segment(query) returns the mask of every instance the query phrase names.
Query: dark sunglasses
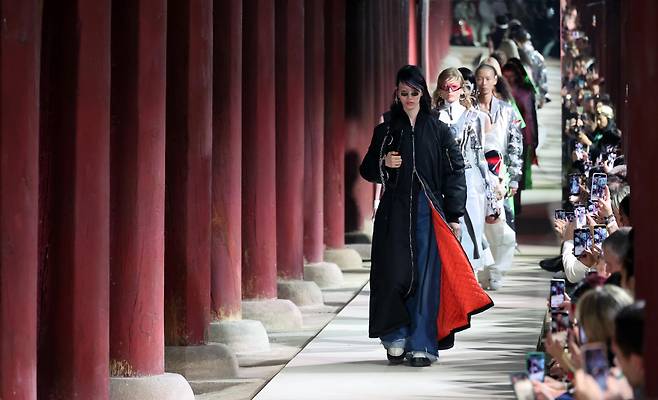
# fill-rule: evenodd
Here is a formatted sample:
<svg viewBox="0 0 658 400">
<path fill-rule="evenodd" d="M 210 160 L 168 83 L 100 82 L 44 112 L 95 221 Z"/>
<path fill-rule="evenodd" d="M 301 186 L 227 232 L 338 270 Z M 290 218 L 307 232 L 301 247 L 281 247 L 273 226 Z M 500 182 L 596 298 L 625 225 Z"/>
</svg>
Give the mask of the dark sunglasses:
<svg viewBox="0 0 658 400">
<path fill-rule="evenodd" d="M 411 93 L 405 91 L 401 91 L 400 94 L 400 96 L 405 97 L 409 96 L 416 97 L 420 95 L 420 92 L 416 91 L 409 92 Z"/>
</svg>

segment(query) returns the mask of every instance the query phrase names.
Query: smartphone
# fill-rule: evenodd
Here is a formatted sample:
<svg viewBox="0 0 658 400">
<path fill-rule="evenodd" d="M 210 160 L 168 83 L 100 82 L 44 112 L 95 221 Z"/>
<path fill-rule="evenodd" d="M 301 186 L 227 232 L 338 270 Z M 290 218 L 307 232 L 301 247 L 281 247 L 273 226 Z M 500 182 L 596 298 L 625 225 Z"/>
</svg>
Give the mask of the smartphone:
<svg viewBox="0 0 658 400">
<path fill-rule="evenodd" d="M 561 343 L 565 344 L 567 340 L 567 336 L 569 329 L 570 325 L 569 320 L 569 316 L 568 312 L 564 311 L 551 311 L 551 331 L 553 339 Z"/>
<path fill-rule="evenodd" d="M 556 209 L 554 212 L 554 216 L 555 220 L 566 220 L 566 216 L 565 211 L 564 209 Z"/>
<path fill-rule="evenodd" d="M 536 381 L 543 382 L 544 378 L 545 370 L 545 356 L 543 352 L 528 352 L 526 359 L 526 366 L 529 379 Z"/>
<path fill-rule="evenodd" d="M 580 192 L 580 187 L 581 175 L 579 174 L 571 174 L 568 176 L 569 182 L 569 191 L 570 195 L 578 195 Z"/>
<path fill-rule="evenodd" d="M 574 150 L 576 154 L 576 158 L 579 160 L 581 160 L 583 158 L 584 154 L 584 147 L 582 143 L 580 142 L 576 142 L 574 146 Z"/>
<path fill-rule="evenodd" d="M 609 370 L 608 358 L 607 353 L 607 349 L 605 345 L 600 343 L 592 343 L 584 345 L 581 347 L 583 362 L 586 372 L 593 377 L 604 393 L 607 389 L 607 378 Z"/>
<path fill-rule="evenodd" d="M 574 221 L 575 217 L 575 216 L 573 211 L 566 211 L 565 214 L 566 219 L 569 223 L 570 222 Z"/>
<path fill-rule="evenodd" d="M 586 174 L 588 174 L 593 165 L 591 160 L 588 160 L 583 163 L 583 172 Z"/>
<path fill-rule="evenodd" d="M 535 400 L 533 386 L 526 372 L 517 372 L 510 374 L 510 380 L 517 400 Z"/>
<path fill-rule="evenodd" d="M 584 251 L 590 248 L 591 238 L 590 230 L 587 228 L 574 229 L 574 256 L 579 257 L 586 252 Z"/>
<path fill-rule="evenodd" d="M 604 190 L 607 184 L 607 174 L 603 173 L 594 173 L 592 177 L 592 181 L 590 194 L 590 198 L 593 202 L 599 199 L 603 199 L 604 195 Z"/>
<path fill-rule="evenodd" d="M 590 199 L 588 202 L 587 210 L 588 214 L 594 215 L 598 213 L 598 206 L 596 202 L 594 202 Z"/>
<path fill-rule="evenodd" d="M 608 153 L 607 158 L 607 160 L 610 165 L 614 165 L 615 161 L 616 161 L 617 155 L 615 152 L 610 152 L 612 153 Z"/>
<path fill-rule="evenodd" d="M 574 214 L 576 223 L 576 227 L 577 229 L 586 227 L 587 225 L 587 211 L 584 205 L 576 205 L 574 208 Z"/>
<path fill-rule="evenodd" d="M 551 279 L 550 284 L 550 306 L 553 310 L 553 308 L 557 308 L 564 302 L 565 298 L 565 279 Z"/>
<path fill-rule="evenodd" d="M 601 246 L 603 242 L 608 236 L 608 231 L 606 225 L 595 225 L 594 228 L 593 236 L 593 240 L 592 241 L 594 245 L 597 245 Z"/>
</svg>

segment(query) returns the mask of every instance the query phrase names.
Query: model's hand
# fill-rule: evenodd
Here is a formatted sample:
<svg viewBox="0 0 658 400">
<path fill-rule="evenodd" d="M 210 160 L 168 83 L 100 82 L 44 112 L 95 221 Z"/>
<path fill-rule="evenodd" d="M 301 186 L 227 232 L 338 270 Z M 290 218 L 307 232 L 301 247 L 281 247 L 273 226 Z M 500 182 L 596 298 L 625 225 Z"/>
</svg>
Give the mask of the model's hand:
<svg viewBox="0 0 658 400">
<path fill-rule="evenodd" d="M 451 229 L 456 237 L 459 239 L 461 239 L 461 227 L 459 223 L 451 222 L 448 224 Z"/>
<path fill-rule="evenodd" d="M 385 157 L 385 166 L 391 168 L 397 168 L 401 167 L 402 159 L 398 152 L 393 151 L 388 153 L 387 153 Z"/>
</svg>

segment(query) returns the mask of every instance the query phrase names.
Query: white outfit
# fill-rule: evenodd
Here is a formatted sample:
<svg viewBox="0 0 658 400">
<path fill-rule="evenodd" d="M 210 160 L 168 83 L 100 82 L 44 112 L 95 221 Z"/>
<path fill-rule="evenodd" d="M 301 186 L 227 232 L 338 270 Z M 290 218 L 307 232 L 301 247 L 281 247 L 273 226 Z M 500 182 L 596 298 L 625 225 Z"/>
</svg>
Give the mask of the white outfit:
<svg viewBox="0 0 658 400">
<path fill-rule="evenodd" d="M 474 109 L 467 109 L 457 101 L 450 104 L 446 103 L 439 108 L 439 119 L 450 127 L 453 136 L 460 146 L 465 165 L 465 174 L 467 191 L 466 212 L 465 216 L 460 218 L 461 232 L 461 243 L 475 272 L 482 270 L 485 266 L 493 264 L 494 260 L 484 234 L 485 216 L 485 192 L 491 189 L 486 179 L 488 172 L 487 164 L 482 149 L 483 138 L 486 121 L 486 115 Z"/>
<path fill-rule="evenodd" d="M 584 279 L 590 270 L 590 268 L 578 260 L 576 256 L 573 254 L 574 244 L 572 240 L 568 240 L 563 242 L 562 253 L 562 259 L 565 275 L 568 281 L 572 283 L 577 283 Z"/>
<path fill-rule="evenodd" d="M 522 137 L 520 129 L 520 123 L 512 106 L 493 96 L 488 115 L 493 126 L 493 130 L 485 135 L 484 146 L 484 152 L 495 151 L 499 153 L 503 161 L 500 172 L 500 178 L 510 186 L 517 187 L 522 173 Z M 491 247 L 491 250 L 495 263 L 485 268 L 477 277 L 483 287 L 496 290 L 501 287 L 504 273 L 511 268 L 516 244 L 516 235 L 506 222 L 505 212 L 502 212 L 494 224 L 485 224 L 485 235 Z M 501 211 L 504 207 L 504 198 L 497 203 Z"/>
</svg>

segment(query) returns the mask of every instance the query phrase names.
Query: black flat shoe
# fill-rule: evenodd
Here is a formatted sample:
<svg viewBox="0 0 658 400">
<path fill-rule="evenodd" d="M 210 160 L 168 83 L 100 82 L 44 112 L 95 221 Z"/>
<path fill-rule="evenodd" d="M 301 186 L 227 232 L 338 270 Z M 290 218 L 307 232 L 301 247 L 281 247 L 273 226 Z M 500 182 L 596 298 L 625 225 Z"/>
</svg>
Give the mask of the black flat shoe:
<svg viewBox="0 0 658 400">
<path fill-rule="evenodd" d="M 389 361 L 390 364 L 394 365 L 398 365 L 404 362 L 405 357 L 404 352 L 402 355 L 398 356 L 391 355 L 387 350 L 387 357 Z"/>
<path fill-rule="evenodd" d="M 431 361 L 426 357 L 414 357 L 410 358 L 410 366 L 415 367 L 427 367 L 431 365 Z"/>
</svg>

